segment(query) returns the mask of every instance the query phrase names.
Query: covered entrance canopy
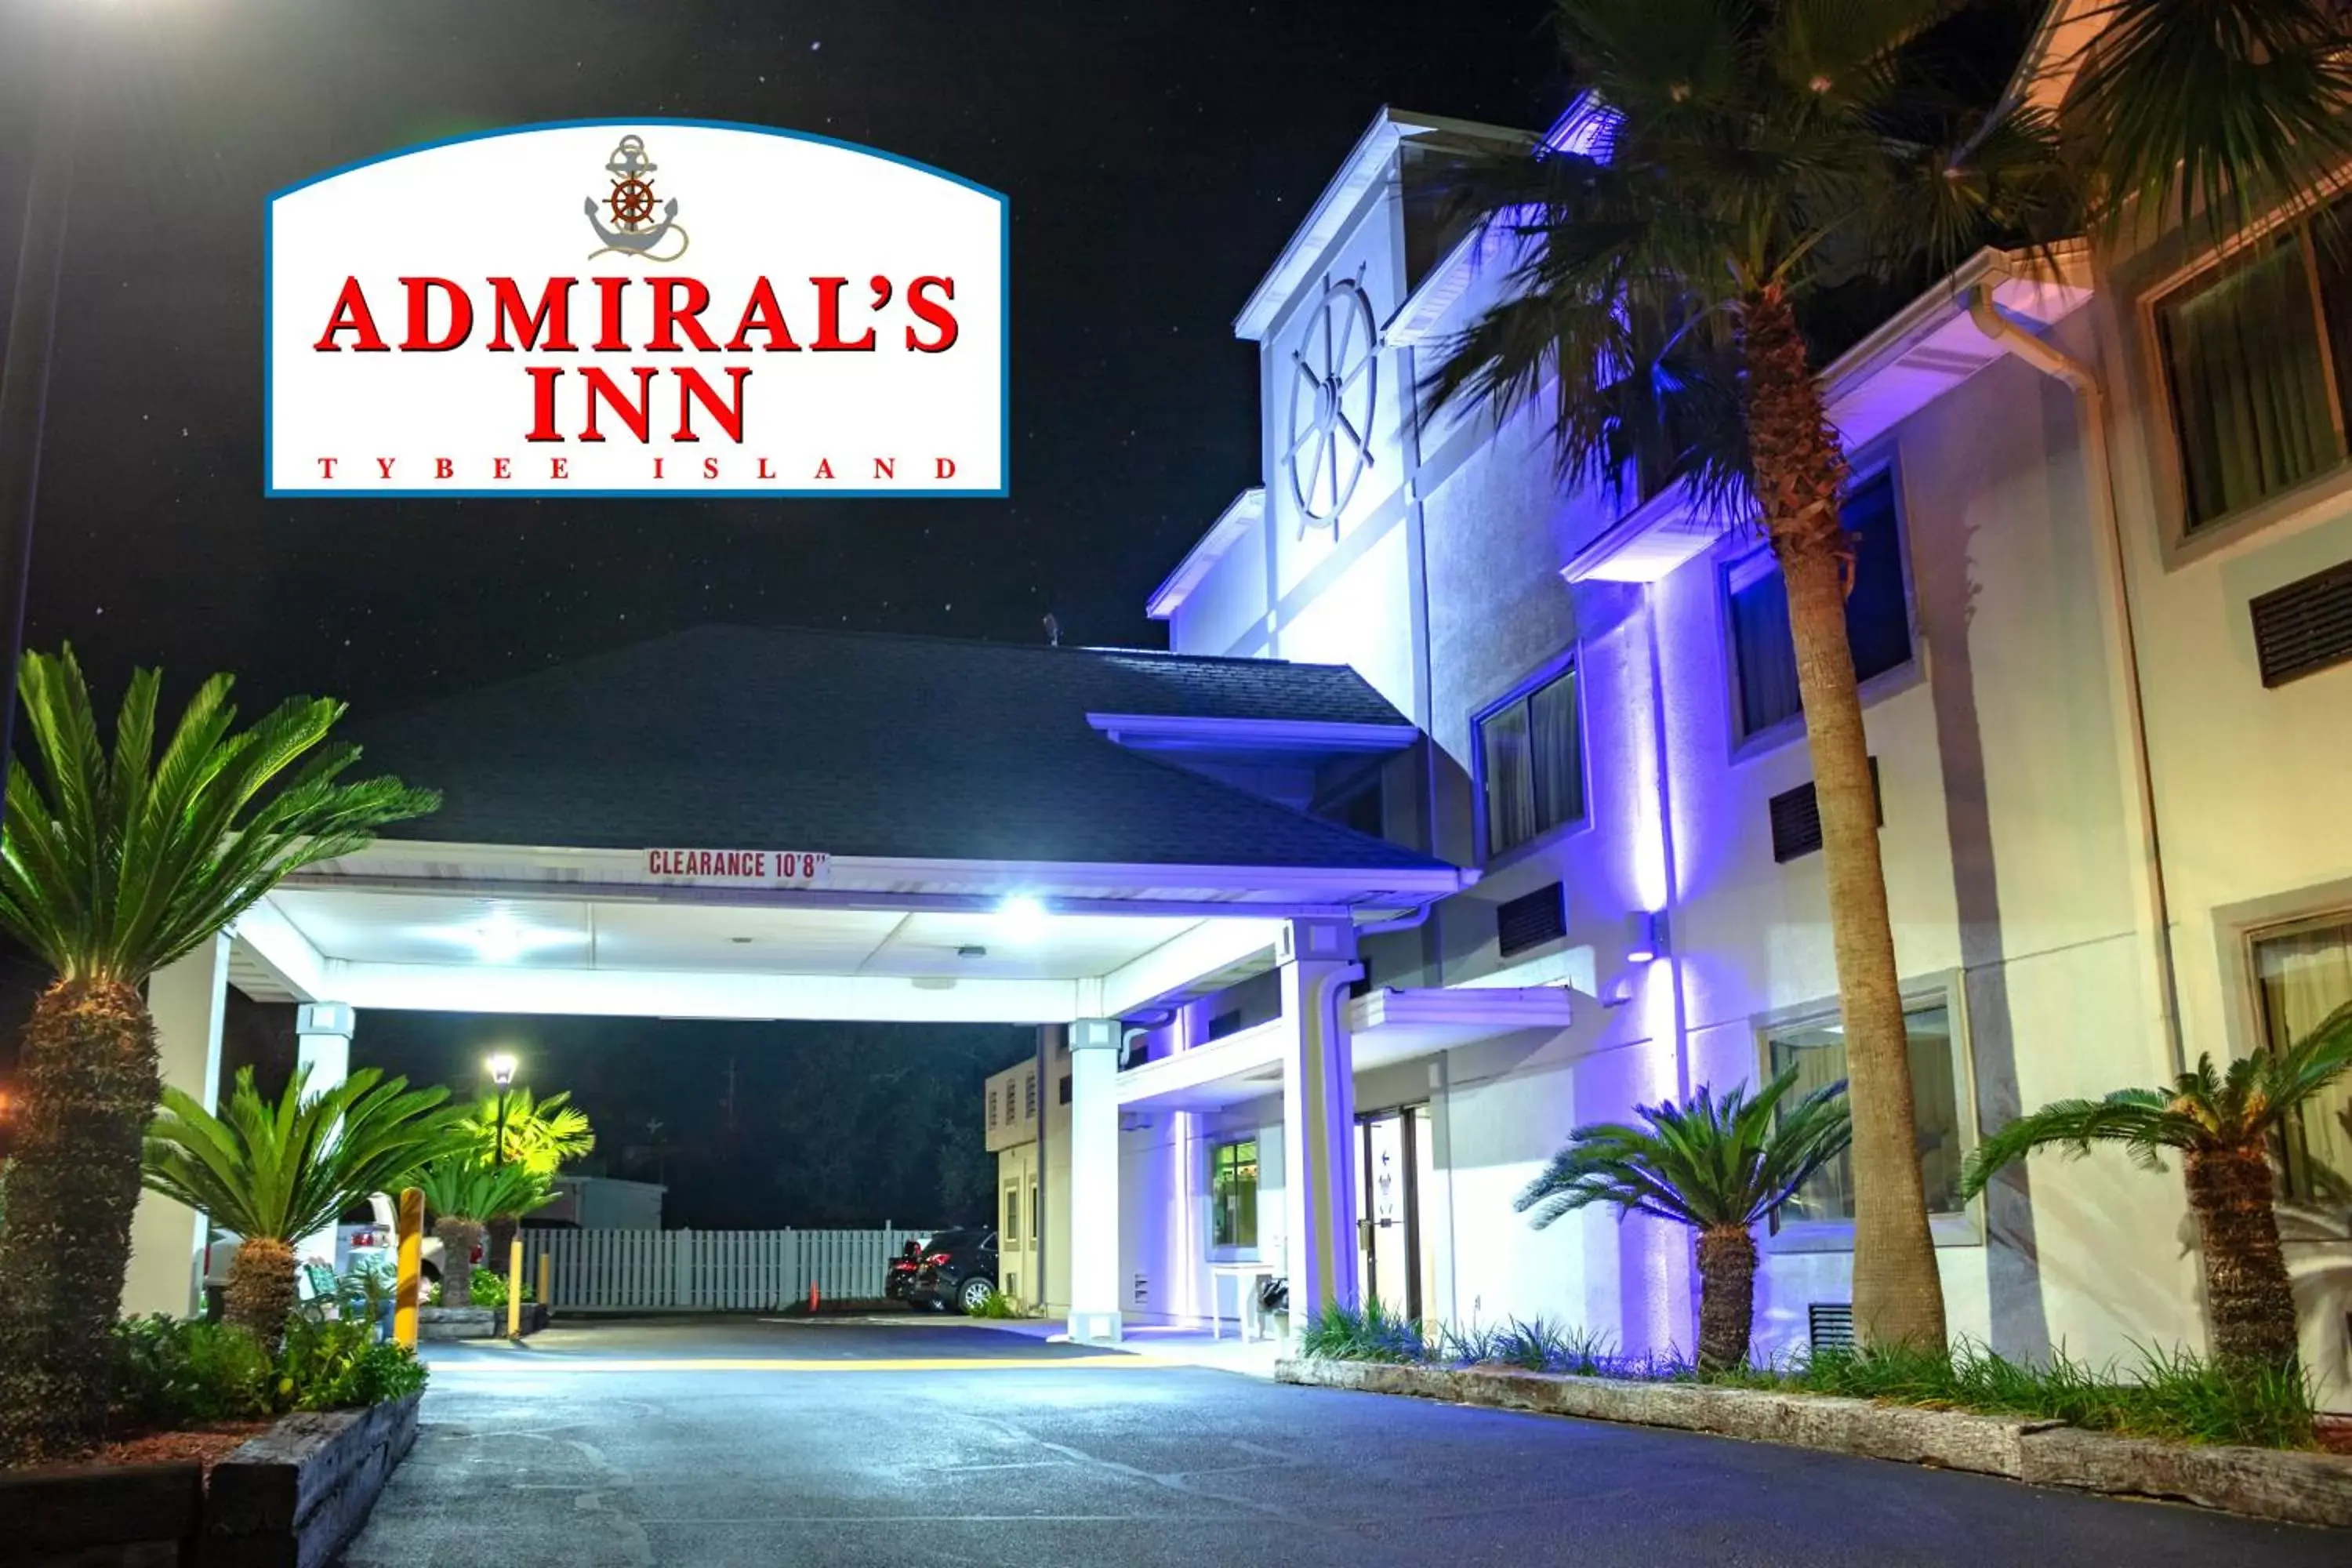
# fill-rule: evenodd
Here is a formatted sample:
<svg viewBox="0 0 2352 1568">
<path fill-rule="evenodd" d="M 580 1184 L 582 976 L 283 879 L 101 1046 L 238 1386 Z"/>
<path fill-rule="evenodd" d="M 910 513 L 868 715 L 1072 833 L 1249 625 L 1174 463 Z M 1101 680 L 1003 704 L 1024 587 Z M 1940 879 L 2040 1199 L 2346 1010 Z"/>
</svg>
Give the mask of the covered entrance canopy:
<svg viewBox="0 0 2352 1568">
<path fill-rule="evenodd" d="M 1351 669 L 1262 661 L 799 631 L 708 627 L 356 726 L 364 769 L 441 790 L 443 808 L 362 852 L 310 869 L 264 899 L 214 944 L 157 977 L 153 994 L 168 1079 L 210 1098 L 217 1090 L 221 998 L 229 984 L 257 1000 L 302 1003 L 302 1058 L 330 1079 L 346 1070 L 355 1016 L 373 1008 L 681 1017 L 1066 1023 L 1073 1051 L 1074 1237 L 1109 1233 L 1073 1259 L 1073 1322 L 1090 1310 L 1115 1333 L 1118 1021 L 1160 1002 L 1281 964 L 1323 982 L 1351 970 L 1356 928 L 1409 917 L 1474 875 L 1309 813 L 1325 780 L 1415 745 L 1419 734 Z M 152 1198 L 142 1208 L 126 1310 L 184 1310 L 198 1237 L 194 1217 Z M 1319 1012 L 1293 1010 L 1301 1049 L 1325 1049 Z"/>
</svg>

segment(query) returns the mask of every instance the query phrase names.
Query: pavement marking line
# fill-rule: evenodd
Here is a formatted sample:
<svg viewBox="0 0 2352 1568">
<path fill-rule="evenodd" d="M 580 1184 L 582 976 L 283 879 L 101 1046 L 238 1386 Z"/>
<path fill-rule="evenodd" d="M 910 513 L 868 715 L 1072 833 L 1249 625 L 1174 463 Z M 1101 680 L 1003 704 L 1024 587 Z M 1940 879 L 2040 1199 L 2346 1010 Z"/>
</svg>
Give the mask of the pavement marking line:
<svg viewBox="0 0 2352 1568">
<path fill-rule="evenodd" d="M 1142 1355 L 1118 1354 L 1103 1356 L 1012 1358 L 897 1358 L 857 1361 L 769 1358 L 619 1359 L 574 1360 L 552 1355 L 525 1356 L 490 1361 L 441 1362 L 431 1364 L 434 1377 L 476 1372 L 504 1377 L 519 1371 L 623 1373 L 689 1372 L 799 1372 L 844 1373 L 998 1370 L 1160 1368 L 1170 1364 Z"/>
</svg>

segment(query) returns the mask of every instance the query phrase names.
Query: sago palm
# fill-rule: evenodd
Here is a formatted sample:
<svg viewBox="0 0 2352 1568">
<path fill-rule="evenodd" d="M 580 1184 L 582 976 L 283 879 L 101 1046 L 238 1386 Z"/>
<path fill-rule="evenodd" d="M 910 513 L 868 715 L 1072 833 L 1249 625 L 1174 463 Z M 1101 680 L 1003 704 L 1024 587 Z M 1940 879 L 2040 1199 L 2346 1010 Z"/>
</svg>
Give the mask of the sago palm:
<svg viewBox="0 0 2352 1568">
<path fill-rule="evenodd" d="M 1963 1165 L 1961 1192 L 1975 1196 L 1996 1171 L 2037 1149 L 2053 1147 L 2079 1158 L 2095 1143 L 2119 1144 L 2144 1168 L 2161 1171 L 2166 1150 L 2180 1155 L 2189 1205 L 2197 1223 L 2216 1354 L 2222 1360 L 2265 1368 L 2299 1366 L 2295 1310 L 2275 1219 L 2273 1152 L 2299 1110 L 2352 1068 L 2352 1005 L 2332 1014 L 2309 1036 L 2281 1051 L 2258 1050 L 2218 1071 L 2209 1054 L 2166 1089 L 2126 1089 L 2095 1100 L 2059 1100 L 2012 1121 L 1986 1139 Z"/>
<path fill-rule="evenodd" d="M 1696 1089 L 1684 1106 L 1635 1107 L 1642 1126 L 1608 1122 L 1577 1127 L 1540 1176 L 1516 1201 L 1538 1229 L 1586 1206 L 1605 1205 L 1683 1225 L 1696 1232 L 1702 1303 L 1697 1362 L 1708 1370 L 1744 1363 L 1750 1343 L 1757 1251 L 1751 1230 L 1815 1173 L 1848 1147 L 1853 1131 L 1842 1083 L 1824 1086 L 1783 1107 L 1798 1075 L 1792 1068 L 1770 1080 L 1751 1099 L 1742 1085 L 1717 1100 L 1706 1085 Z"/>
<path fill-rule="evenodd" d="M 229 1274 L 225 1316 L 274 1347 L 297 1299 L 295 1242 L 334 1224 L 342 1212 L 377 1191 L 396 1190 L 418 1165 L 463 1142 L 444 1087 L 410 1089 L 405 1080 L 364 1068 L 319 1093 L 307 1093 L 307 1069 L 299 1069 L 273 1106 L 258 1094 L 250 1067 L 239 1069 L 225 1115 L 216 1116 L 188 1094 L 167 1085 L 142 1146 L 146 1187 L 209 1215 L 211 1223 L 241 1237 Z"/>
<path fill-rule="evenodd" d="M 547 1201 L 550 1178 L 518 1163 L 490 1163 L 472 1148 L 436 1158 L 422 1169 L 416 1180 L 432 1216 L 435 1233 L 443 1245 L 440 1305 L 461 1308 L 471 1305 L 472 1259 L 475 1247 L 483 1241 L 488 1223 L 498 1215 L 521 1215 Z"/>
<path fill-rule="evenodd" d="M 55 971 L 23 1030 L 7 1227 L 0 1235 L 0 1464 L 78 1453 L 97 1440 L 104 1410 L 110 1325 L 121 1290 L 141 1177 L 141 1142 L 161 1089 L 154 1027 L 140 987 L 150 973 L 198 947 L 293 869 L 366 846 L 377 826 L 431 811 L 438 798 L 389 778 L 342 782 L 359 752 L 327 738 L 344 708 L 331 700 L 292 699 L 247 729 L 236 730 L 226 675 L 205 682 L 167 738 L 157 731 L 158 673 L 134 673 L 107 747 L 71 650 L 24 656 L 17 681 L 28 753 L 10 761 L 0 854 L 0 924 Z"/>
<path fill-rule="evenodd" d="M 481 1095 L 466 1114 L 465 1128 L 468 1137 L 487 1153 L 497 1149 L 505 1162 L 520 1164 L 540 1175 L 551 1178 L 560 1166 L 593 1152 L 594 1139 L 587 1115 L 570 1103 L 567 1090 L 536 1100 L 528 1087 L 515 1087 L 501 1097 L 494 1092 Z M 520 1213 L 501 1213 L 488 1216 L 486 1257 L 493 1268 L 504 1268 Z"/>
<path fill-rule="evenodd" d="M 1913 1097 L 1869 762 L 1844 608 L 1856 548 L 1840 523 L 1847 459 L 1826 412 L 1799 313 L 1846 283 L 1906 284 L 1990 240 L 2056 240 L 2087 222 L 2113 238 L 2126 213 L 2202 212 L 2225 229 L 2257 216 L 2246 195 L 2304 177 L 2346 142 L 2344 22 L 2331 0 L 2117 0 L 2053 117 L 2022 94 L 1971 93 L 1946 46 L 1958 0 L 1556 0 L 1558 31 L 1584 113 L 1584 151 L 1545 150 L 1472 171 L 1463 198 L 1507 269 L 1499 300 L 1451 342 L 1423 390 L 1433 405 L 1457 399 L 1504 415 L 1541 399 L 1564 477 L 1623 495 L 1680 483 L 1694 506 L 1760 529 L 1780 566 L 1823 841 L 1823 865 L 1854 1119 L 1856 1331 L 1867 1341 L 1941 1342 L 1944 1308 L 1916 1155 Z"/>
</svg>

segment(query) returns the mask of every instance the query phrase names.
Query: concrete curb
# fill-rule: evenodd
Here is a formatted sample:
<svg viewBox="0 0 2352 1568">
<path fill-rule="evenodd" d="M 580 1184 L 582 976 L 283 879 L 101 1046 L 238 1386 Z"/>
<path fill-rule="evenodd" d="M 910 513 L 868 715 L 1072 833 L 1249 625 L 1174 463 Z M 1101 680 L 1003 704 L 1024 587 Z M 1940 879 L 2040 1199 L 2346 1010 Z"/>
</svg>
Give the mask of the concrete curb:
<svg viewBox="0 0 2352 1568">
<path fill-rule="evenodd" d="M 2046 1487 L 2184 1500 L 2212 1509 L 2297 1524 L 2352 1527 L 2352 1458 L 2306 1452 L 2174 1445 L 2080 1430 L 2054 1421 L 2031 1421 L 1883 1404 L 1857 1399 L 1723 1387 L 1570 1376 L 1494 1366 L 1458 1368 L 1315 1359 L 1280 1360 L 1275 1380 L 1295 1384 L 1433 1398 L 1465 1404 L 1670 1428 L 1985 1474 Z"/>
</svg>

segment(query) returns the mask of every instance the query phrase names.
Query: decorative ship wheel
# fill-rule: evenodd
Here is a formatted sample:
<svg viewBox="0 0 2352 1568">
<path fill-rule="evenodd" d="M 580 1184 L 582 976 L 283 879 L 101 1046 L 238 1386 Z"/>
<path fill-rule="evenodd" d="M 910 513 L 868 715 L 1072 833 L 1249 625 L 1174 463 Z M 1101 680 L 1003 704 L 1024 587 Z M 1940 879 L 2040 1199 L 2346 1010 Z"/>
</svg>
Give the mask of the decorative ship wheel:
<svg viewBox="0 0 2352 1568">
<path fill-rule="evenodd" d="M 1377 351 L 1370 302 L 1357 280 L 1328 281 L 1316 316 L 1310 319 L 1293 357 L 1287 453 L 1293 492 L 1302 515 L 1301 534 L 1308 521 L 1330 524 L 1336 532 L 1339 518 L 1373 458 L 1370 445 L 1377 392 Z"/>
</svg>

